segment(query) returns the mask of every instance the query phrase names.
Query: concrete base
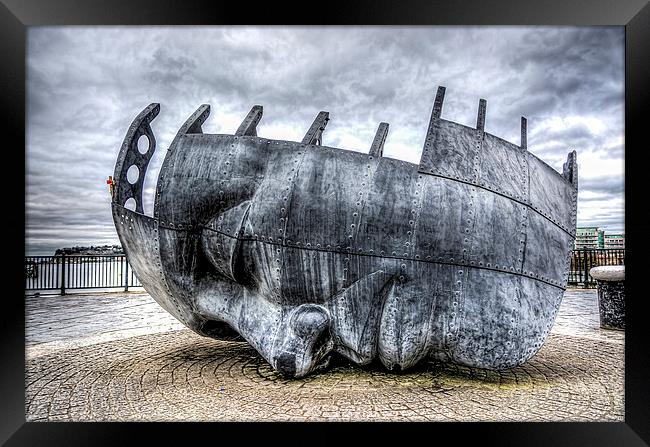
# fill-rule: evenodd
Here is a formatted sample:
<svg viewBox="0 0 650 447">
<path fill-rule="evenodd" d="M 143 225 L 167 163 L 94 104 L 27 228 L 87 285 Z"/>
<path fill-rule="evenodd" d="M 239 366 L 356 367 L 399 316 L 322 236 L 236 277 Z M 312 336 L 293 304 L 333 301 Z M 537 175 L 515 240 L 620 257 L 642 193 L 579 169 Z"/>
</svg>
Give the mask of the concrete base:
<svg viewBox="0 0 650 447">
<path fill-rule="evenodd" d="M 598 289 L 598 297 L 601 328 L 607 329 L 624 330 L 625 326 L 625 290 L 624 286 L 625 274 L 625 265 L 614 265 L 612 266 L 603 266 L 595 267 L 590 270 L 590 275 L 597 281 Z"/>
<path fill-rule="evenodd" d="M 600 319 L 600 327 L 606 329 L 625 330 L 625 298 L 624 281 L 597 281 L 598 285 L 598 296 Z"/>
</svg>

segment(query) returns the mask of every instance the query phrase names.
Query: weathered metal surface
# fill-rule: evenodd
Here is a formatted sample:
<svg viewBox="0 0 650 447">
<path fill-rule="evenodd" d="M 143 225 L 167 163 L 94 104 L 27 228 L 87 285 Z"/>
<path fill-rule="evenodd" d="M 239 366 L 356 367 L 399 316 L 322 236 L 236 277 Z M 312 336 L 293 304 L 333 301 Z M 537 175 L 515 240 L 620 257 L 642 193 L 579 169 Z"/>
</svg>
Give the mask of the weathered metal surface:
<svg viewBox="0 0 650 447">
<path fill-rule="evenodd" d="M 487 102 L 480 100 L 476 130 L 440 118 L 445 88 L 438 89 L 420 165 L 381 156 L 388 126 L 380 126 L 369 154 L 322 146 L 322 133 L 329 119 L 328 112 L 320 112 L 301 143 L 256 137 L 256 129 L 263 108 L 255 106 L 234 135 L 203 134 L 200 128 L 210 109 L 204 105 L 186 121 L 170 146 L 158 178 L 154 218 L 123 208 L 130 187 L 119 193 L 126 180 L 124 166 L 115 172 L 118 192 L 113 206 L 117 232 L 142 284 L 163 307 L 196 332 L 218 338 L 244 337 L 275 369 L 295 378 L 326 366 L 333 352 L 365 365 L 377 356 L 387 368 L 409 368 L 427 356 L 477 367 L 497 369 L 511 367 L 526 361 L 540 348 L 552 326 L 566 284 L 575 224 L 577 168 L 574 152 L 560 175 L 526 150 L 525 123 L 523 119 L 521 148 L 484 132 Z M 128 133 L 118 160 L 129 160 L 134 136 L 148 128 L 140 115 Z"/>
<path fill-rule="evenodd" d="M 115 183 L 121 178 L 120 187 L 111 193 L 114 202 L 124 205 L 130 199 L 135 200 L 135 209 L 139 214 L 144 214 L 142 202 L 142 197 L 145 173 L 149 162 L 155 150 L 155 138 L 149 123 L 158 115 L 160 108 L 159 104 L 151 104 L 140 113 L 135 119 L 128 130 L 117 159 L 114 174 Z M 134 183 L 130 183 L 127 178 L 127 171 L 133 166 L 137 167 L 138 177 Z M 143 154 L 138 148 L 138 142 L 142 138 L 146 138 L 148 145 L 147 149 Z"/>
<path fill-rule="evenodd" d="M 235 135 L 242 136 L 246 135 L 249 136 L 257 136 L 256 127 L 262 117 L 263 112 L 263 108 L 259 105 L 255 105 L 251 110 L 245 119 L 235 133 Z"/>
<path fill-rule="evenodd" d="M 386 138 L 388 133 L 389 123 L 381 122 L 377 130 L 370 149 L 369 154 L 374 157 L 381 157 L 383 154 L 383 149 Z"/>
<path fill-rule="evenodd" d="M 302 141 L 303 144 L 316 145 L 322 145 L 322 134 L 326 126 L 329 121 L 329 112 L 321 111 L 317 116 Z"/>
</svg>

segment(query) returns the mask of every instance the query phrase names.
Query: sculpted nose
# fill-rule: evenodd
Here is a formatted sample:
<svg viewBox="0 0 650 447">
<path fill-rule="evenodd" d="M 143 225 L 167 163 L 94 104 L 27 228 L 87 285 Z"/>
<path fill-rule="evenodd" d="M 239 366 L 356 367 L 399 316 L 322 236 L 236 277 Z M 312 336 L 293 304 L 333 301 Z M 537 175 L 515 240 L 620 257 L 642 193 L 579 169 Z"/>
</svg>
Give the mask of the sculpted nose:
<svg viewBox="0 0 650 447">
<path fill-rule="evenodd" d="M 302 377 L 313 369 L 323 357 L 327 355 L 333 346 L 330 333 L 330 319 L 328 311 L 321 306 L 312 304 L 304 304 L 294 309 L 288 316 L 279 349 L 275 357 L 276 369 L 284 375 L 291 377 Z"/>
</svg>

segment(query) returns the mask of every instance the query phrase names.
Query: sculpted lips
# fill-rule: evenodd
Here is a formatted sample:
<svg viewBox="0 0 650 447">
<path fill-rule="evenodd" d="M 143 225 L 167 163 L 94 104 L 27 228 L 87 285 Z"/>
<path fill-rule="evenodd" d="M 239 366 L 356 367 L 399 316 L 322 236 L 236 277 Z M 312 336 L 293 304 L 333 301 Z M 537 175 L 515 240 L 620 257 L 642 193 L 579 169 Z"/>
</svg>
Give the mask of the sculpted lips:
<svg viewBox="0 0 650 447">
<path fill-rule="evenodd" d="M 526 361 L 541 347 L 553 323 L 565 287 L 575 227 L 577 187 L 576 152 L 570 153 L 561 175 L 527 150 L 526 119 L 522 118 L 522 142 L 518 146 L 484 132 L 487 103 L 481 99 L 475 129 L 440 118 L 446 89 L 438 89 L 419 165 L 382 156 L 389 125 L 381 122 L 367 154 L 321 145 L 330 114 L 320 111 L 301 142 L 274 140 L 258 137 L 255 129 L 262 116 L 262 106 L 254 106 L 234 135 L 203 134 L 201 126 L 209 114 L 209 106 L 203 104 L 183 125 L 170 146 L 159 175 L 153 218 L 144 215 L 141 207 L 144 173 L 156 145 L 149 123 L 159 112 L 158 104 L 150 105 L 134 120 L 123 143 L 114 172 L 113 214 L 118 234 L 140 281 L 155 300 L 190 328 L 203 335 L 227 339 L 244 338 L 278 371 L 295 378 L 326 367 L 333 351 L 363 365 L 377 357 L 389 369 L 407 369 L 427 357 L 485 368 L 508 368 Z M 135 165 L 141 174 L 134 184 L 127 182 L 125 173 Z M 137 140 L 143 136 L 150 142 L 146 152 L 138 151 Z M 137 202 L 134 211 L 124 207 L 130 198 Z"/>
</svg>

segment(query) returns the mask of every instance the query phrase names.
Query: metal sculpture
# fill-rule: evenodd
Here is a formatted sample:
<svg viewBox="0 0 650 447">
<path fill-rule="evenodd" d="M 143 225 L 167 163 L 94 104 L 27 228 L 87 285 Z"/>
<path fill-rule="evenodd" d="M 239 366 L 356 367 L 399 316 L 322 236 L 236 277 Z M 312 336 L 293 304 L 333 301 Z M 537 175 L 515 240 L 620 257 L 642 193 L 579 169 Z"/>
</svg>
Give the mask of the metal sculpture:
<svg viewBox="0 0 650 447">
<path fill-rule="evenodd" d="M 144 215 L 142 205 L 143 176 L 156 146 L 150 123 L 159 112 L 159 104 L 150 104 L 132 123 L 122 145 L 114 172 L 113 215 L 119 237 L 140 282 L 161 306 L 198 334 L 220 339 L 248 341 L 275 369 L 292 378 L 326 367 L 333 352 L 362 365 L 378 357 L 388 369 L 407 369 L 426 357 L 482 368 L 501 369 L 524 363 L 542 346 L 554 321 L 566 285 L 576 222 L 577 168 L 575 151 L 569 153 L 562 175 L 526 150 L 526 119 L 522 117 L 520 147 L 485 132 L 486 100 L 480 99 L 476 129 L 440 118 L 445 88 L 438 87 L 420 165 L 381 156 L 389 124 L 381 123 L 368 154 L 322 146 L 322 135 L 330 116 L 321 111 L 301 142 L 273 140 L 256 136 L 256 127 L 262 116 L 262 106 L 254 106 L 234 135 L 203 134 L 201 127 L 210 111 L 204 104 L 183 124 L 169 148 L 159 174 L 153 217 Z M 138 181 L 128 182 L 127 171 L 132 165 L 139 169 Z M 140 152 L 137 141 L 147 137 L 149 147 Z M 124 206 L 128 199 L 135 199 L 135 211 Z"/>
</svg>

